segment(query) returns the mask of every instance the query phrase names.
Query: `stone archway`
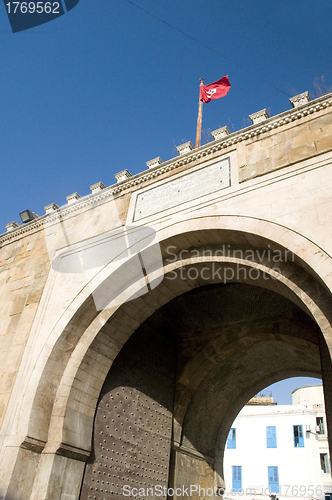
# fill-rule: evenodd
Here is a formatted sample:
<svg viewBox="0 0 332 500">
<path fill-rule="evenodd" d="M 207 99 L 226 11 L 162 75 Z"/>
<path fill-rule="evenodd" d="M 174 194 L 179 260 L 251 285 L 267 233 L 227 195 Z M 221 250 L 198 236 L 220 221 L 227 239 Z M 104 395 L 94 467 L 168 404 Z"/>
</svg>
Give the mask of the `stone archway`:
<svg viewBox="0 0 332 500">
<path fill-rule="evenodd" d="M 40 499 L 59 489 L 59 480 L 62 486 L 60 494 L 78 493 L 85 461 L 90 456 L 93 422 L 100 392 L 108 372 L 121 349 L 134 332 L 165 305 L 191 291 L 203 289 L 208 285 L 219 285 L 219 276 L 203 271 L 212 268 L 213 263 L 217 263 L 223 269 L 235 269 L 238 264 L 249 273 L 237 280 L 244 285 L 259 287 L 269 293 L 276 293 L 308 317 L 312 324 L 318 324 L 325 336 L 326 342 L 330 343 L 330 327 L 331 309 L 327 286 L 322 278 L 318 277 L 321 261 L 314 268 L 310 267 L 296 254 L 292 260 L 275 265 L 260 252 L 254 259 L 244 258 L 243 250 L 285 249 L 280 243 L 255 235 L 236 230 L 216 229 L 213 225 L 221 222 L 213 219 L 212 227 L 193 231 L 188 226 L 186 233 L 172 235 L 161 243 L 165 259 L 164 264 L 165 279 L 160 285 L 144 296 L 124 304 L 120 307 L 107 309 L 99 313 L 95 310 L 92 298 L 87 297 L 61 332 L 43 371 L 32 407 L 27 436 L 21 449 L 42 452 L 38 470 L 34 478 L 33 498 Z M 175 450 L 172 458 L 173 470 L 180 470 L 176 463 L 177 457 L 189 456 L 192 464 L 196 460 L 211 462 L 211 457 L 194 448 L 200 448 L 191 442 L 189 416 L 194 404 L 194 396 L 212 370 L 218 363 L 218 358 L 223 352 L 223 347 L 206 344 L 178 370 L 179 382 L 175 398 L 173 436 Z M 17 462 L 12 481 L 14 486 L 17 475 L 22 473 L 27 452 L 23 451 Z M 298 253 L 312 255 L 312 264 L 321 250 L 310 243 Z M 265 334 L 270 341 L 280 343 L 280 333 L 265 324 Z M 176 270 L 190 268 L 198 270 L 193 279 L 181 279 Z M 248 341 L 243 337 L 234 342 L 231 350 L 232 356 Z M 216 254 L 215 247 L 221 244 L 229 245 L 231 251 L 225 255 Z M 331 363 L 329 351 L 326 347 L 325 373 L 324 378 L 328 377 Z M 58 383 L 49 367 L 58 362 L 60 376 Z M 179 257 L 174 260 L 167 251 L 170 245 Z M 248 271 L 252 269 L 259 270 L 256 280 Z M 187 435 L 192 448 L 188 452 L 186 444 Z M 175 483 L 179 480 L 174 473 L 170 480 Z M 235 275 L 226 286 L 230 287 L 232 282 L 237 282 Z M 300 367 L 298 372 L 307 373 L 307 368 Z M 251 394 L 252 387 L 247 387 L 248 400 Z M 280 373 L 270 374 L 265 375 L 278 378 Z M 285 241 L 290 231 L 282 232 Z M 237 402 L 241 400 L 244 394 L 237 394 Z M 255 346 L 264 342 L 257 337 Z M 293 243 L 299 239 L 299 235 L 294 235 Z M 208 226 L 211 220 L 204 220 L 204 225 Z M 192 247 L 198 250 L 194 255 L 191 251 Z M 262 230 L 266 229 L 268 223 L 264 222 Z M 214 437 L 218 434 L 215 424 Z M 211 255 L 206 254 L 206 250 L 211 250 Z M 303 340 L 317 346 L 317 342 L 311 342 Z"/>
<path fill-rule="evenodd" d="M 118 356 L 106 379 L 97 408 L 92 453 L 85 471 L 81 500 L 118 498 L 130 491 L 143 498 L 138 492 L 150 490 L 149 496 L 153 495 L 154 488 L 172 488 L 179 490 L 195 485 L 215 490 L 223 485 L 222 463 L 216 451 L 224 442 L 233 419 L 243 404 L 270 380 L 276 380 L 296 374 L 320 375 L 319 338 L 320 333 L 315 322 L 296 305 L 274 292 L 248 284 L 204 285 L 173 299 L 158 310 L 136 331 Z M 177 424 L 177 439 L 172 429 L 172 413 Z M 122 419 L 129 413 L 131 418 Z M 185 399 L 188 403 L 184 412 Z"/>
</svg>

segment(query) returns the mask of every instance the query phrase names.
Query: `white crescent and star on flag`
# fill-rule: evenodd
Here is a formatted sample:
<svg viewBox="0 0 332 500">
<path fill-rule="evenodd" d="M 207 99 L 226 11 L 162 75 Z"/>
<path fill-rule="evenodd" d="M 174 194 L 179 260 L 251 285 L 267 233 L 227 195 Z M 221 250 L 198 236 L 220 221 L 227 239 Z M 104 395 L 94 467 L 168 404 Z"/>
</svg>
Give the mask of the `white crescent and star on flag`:
<svg viewBox="0 0 332 500">
<path fill-rule="evenodd" d="M 216 93 L 217 89 L 215 88 L 213 89 L 211 89 L 206 92 L 206 95 L 211 98 L 213 95 L 214 94 Z"/>
<path fill-rule="evenodd" d="M 217 99 L 226 95 L 230 89 L 231 85 L 228 79 L 228 75 L 219 80 L 208 85 L 200 85 L 200 101 L 207 103 L 213 99 Z"/>
</svg>

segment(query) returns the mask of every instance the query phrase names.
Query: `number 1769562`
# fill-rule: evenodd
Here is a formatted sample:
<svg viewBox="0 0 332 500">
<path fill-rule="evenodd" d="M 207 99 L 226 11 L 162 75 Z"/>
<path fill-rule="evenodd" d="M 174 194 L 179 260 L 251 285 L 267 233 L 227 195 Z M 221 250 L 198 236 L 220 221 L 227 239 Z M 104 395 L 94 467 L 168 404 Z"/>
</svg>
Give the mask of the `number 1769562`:
<svg viewBox="0 0 332 500">
<path fill-rule="evenodd" d="M 21 14 L 29 13 L 33 14 L 34 13 L 45 13 L 60 14 L 59 10 L 60 6 L 59 2 L 26 2 L 8 2 L 6 5 L 8 14 L 23 13 Z"/>
</svg>

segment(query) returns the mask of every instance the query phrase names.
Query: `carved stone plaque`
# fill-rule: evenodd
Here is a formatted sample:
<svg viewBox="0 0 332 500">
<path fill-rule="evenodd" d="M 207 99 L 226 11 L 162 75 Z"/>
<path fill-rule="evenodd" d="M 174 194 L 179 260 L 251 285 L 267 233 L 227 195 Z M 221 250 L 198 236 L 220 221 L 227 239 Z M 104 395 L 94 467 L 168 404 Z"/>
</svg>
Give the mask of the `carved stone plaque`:
<svg viewBox="0 0 332 500">
<path fill-rule="evenodd" d="M 230 160 L 227 158 L 213 164 L 185 174 L 172 180 L 167 180 L 158 186 L 149 188 L 138 194 L 135 207 L 133 220 L 136 221 L 190 201 L 197 199 L 201 197 L 229 187 L 231 183 L 230 178 Z"/>
</svg>

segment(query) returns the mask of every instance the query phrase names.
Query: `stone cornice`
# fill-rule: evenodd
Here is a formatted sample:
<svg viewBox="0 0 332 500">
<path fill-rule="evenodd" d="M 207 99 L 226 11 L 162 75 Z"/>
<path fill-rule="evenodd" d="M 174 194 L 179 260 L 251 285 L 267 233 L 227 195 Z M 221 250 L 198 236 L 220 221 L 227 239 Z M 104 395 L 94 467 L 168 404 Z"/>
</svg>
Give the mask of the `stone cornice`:
<svg viewBox="0 0 332 500">
<path fill-rule="evenodd" d="M 309 102 L 303 105 L 286 111 L 278 115 L 267 119 L 263 122 L 246 128 L 204 145 L 180 156 L 169 160 L 162 164 L 139 173 L 131 177 L 127 180 L 104 189 L 95 194 L 88 195 L 72 203 L 68 206 L 64 206 L 53 212 L 42 216 L 37 219 L 1 235 L 0 236 L 0 245 L 5 242 L 29 232 L 37 229 L 47 223 L 51 223 L 59 218 L 60 213 L 62 217 L 75 212 L 98 201 L 104 200 L 152 179 L 154 179 L 164 174 L 202 158 L 207 157 L 218 151 L 231 147 L 240 142 L 259 136 L 259 135 L 320 111 L 328 107 L 332 106 L 332 93 Z"/>
</svg>

